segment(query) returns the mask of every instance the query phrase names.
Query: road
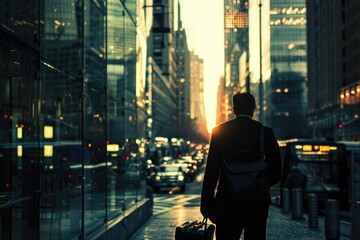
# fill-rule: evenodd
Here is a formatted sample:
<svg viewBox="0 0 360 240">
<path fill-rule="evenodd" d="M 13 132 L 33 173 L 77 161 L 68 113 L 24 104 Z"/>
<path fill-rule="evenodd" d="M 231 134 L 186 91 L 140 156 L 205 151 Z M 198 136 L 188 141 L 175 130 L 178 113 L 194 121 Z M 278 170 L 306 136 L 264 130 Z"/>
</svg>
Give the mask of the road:
<svg viewBox="0 0 360 240">
<path fill-rule="evenodd" d="M 201 192 L 202 183 L 205 169 L 205 165 L 201 165 L 203 166 L 199 167 L 198 173 L 195 179 L 191 182 L 186 183 L 186 187 L 185 191 L 186 192 L 180 193 L 185 195 L 190 194 L 200 194 Z M 179 193 L 178 193 L 180 189 L 176 187 L 175 188 L 168 190 L 164 190 L 156 194 L 154 194 L 154 197 L 158 197 L 167 196 L 173 194 L 181 194 Z"/>
<path fill-rule="evenodd" d="M 202 216 L 200 212 L 200 194 L 204 172 L 204 166 L 202 166 L 196 179 L 192 182 L 187 184 L 186 189 L 184 193 L 179 193 L 176 191 L 165 191 L 160 193 L 154 194 L 154 201 L 153 216 L 141 227 L 140 227 L 129 240 L 147 240 L 151 239 L 158 240 L 173 240 L 176 227 L 187 221 L 202 220 Z M 308 219 L 306 213 L 303 220 L 292 220 L 290 213 L 283 214 L 280 208 L 271 205 L 270 207 L 268 224 L 267 239 L 272 240 L 325 240 L 324 228 L 325 224 L 323 215 L 319 220 L 319 229 L 312 229 L 308 227 Z M 339 240 L 349 240 L 348 235 L 342 233 Z"/>
</svg>

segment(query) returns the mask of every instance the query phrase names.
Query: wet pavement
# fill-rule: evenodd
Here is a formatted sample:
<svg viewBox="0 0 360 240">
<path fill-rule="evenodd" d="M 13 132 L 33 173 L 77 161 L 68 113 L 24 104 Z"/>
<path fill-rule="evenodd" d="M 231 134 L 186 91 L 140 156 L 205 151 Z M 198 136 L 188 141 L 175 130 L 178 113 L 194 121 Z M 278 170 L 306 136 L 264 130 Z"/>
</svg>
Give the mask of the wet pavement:
<svg viewBox="0 0 360 240">
<path fill-rule="evenodd" d="M 199 211 L 200 195 L 193 194 L 183 195 L 173 194 L 175 195 L 154 195 L 154 208 L 153 215 L 129 240 L 147 240 L 151 239 L 160 240 L 167 240 L 174 239 L 174 232 L 176 227 L 187 221 L 197 220 L 201 220 L 202 217 Z M 312 229 L 308 227 L 308 222 L 306 214 L 304 214 L 304 220 L 292 220 L 290 213 L 283 214 L 277 206 L 270 206 L 267 233 L 267 239 L 270 240 L 274 239 L 279 240 L 320 240 L 325 239 L 323 216 L 319 218 L 319 229 Z M 340 240 L 347 240 L 350 238 L 341 235 Z"/>
</svg>

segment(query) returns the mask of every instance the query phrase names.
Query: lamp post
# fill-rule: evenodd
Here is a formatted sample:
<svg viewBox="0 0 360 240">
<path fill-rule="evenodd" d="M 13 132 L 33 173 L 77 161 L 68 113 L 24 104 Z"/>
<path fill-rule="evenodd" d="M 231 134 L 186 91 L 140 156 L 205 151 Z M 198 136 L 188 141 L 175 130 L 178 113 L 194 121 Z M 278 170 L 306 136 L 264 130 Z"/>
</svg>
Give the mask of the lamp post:
<svg viewBox="0 0 360 240">
<path fill-rule="evenodd" d="M 259 54 L 260 61 L 259 72 L 260 70 L 259 85 L 259 121 L 262 122 L 264 121 L 263 104 L 263 88 L 262 63 L 262 11 L 261 13 L 262 4 L 263 0 L 259 0 L 257 1 L 259 8 L 259 48 L 260 56 Z"/>
</svg>

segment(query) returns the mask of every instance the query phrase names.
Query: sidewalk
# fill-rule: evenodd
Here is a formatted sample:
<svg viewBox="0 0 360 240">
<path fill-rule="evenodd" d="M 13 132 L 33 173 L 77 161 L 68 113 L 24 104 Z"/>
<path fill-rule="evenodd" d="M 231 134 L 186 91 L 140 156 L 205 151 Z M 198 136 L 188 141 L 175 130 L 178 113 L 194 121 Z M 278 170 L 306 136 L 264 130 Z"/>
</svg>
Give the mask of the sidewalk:
<svg viewBox="0 0 360 240">
<path fill-rule="evenodd" d="M 198 199 L 193 199 L 193 201 L 184 205 L 175 206 L 167 211 L 161 211 L 157 213 L 155 212 L 153 216 L 136 232 L 130 240 L 147 240 L 151 239 L 162 240 L 173 240 L 175 227 L 189 220 L 201 220 L 202 217 L 199 211 L 199 206 Z M 270 206 L 268 225 L 267 236 L 267 240 L 321 240 L 325 239 L 324 228 L 324 223 L 323 219 L 319 219 L 319 229 L 309 229 L 308 226 L 307 216 L 304 214 L 305 219 L 297 221 L 291 219 L 291 214 L 283 214 L 280 209 L 274 206 Z M 348 240 L 348 238 L 341 236 L 340 240 Z"/>
</svg>

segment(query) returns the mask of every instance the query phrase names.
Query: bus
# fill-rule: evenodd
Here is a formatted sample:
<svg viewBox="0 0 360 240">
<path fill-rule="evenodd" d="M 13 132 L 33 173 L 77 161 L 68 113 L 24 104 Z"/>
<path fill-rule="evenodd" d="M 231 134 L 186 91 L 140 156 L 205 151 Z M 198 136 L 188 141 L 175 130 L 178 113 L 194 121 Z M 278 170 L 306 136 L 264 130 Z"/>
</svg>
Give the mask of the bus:
<svg viewBox="0 0 360 240">
<path fill-rule="evenodd" d="M 349 187 L 349 205 L 351 205 L 359 201 L 360 201 L 360 142 L 348 141 L 339 141 L 339 143 L 345 144 L 346 148 L 346 152 L 347 164 L 349 168 L 349 179 L 348 177 L 349 183 L 348 181 Z"/>
<path fill-rule="evenodd" d="M 307 177 L 307 185 L 304 191 L 304 198 L 306 204 L 307 195 L 311 193 L 317 194 L 320 208 L 323 208 L 327 199 L 337 199 L 340 203 L 340 207 L 346 210 L 349 206 L 349 167 L 346 158 L 346 144 L 327 141 L 322 141 L 299 139 L 290 139 L 292 140 L 279 141 L 282 159 L 283 173 L 280 183 L 280 190 L 286 186 L 285 182 L 292 168 L 295 166 Z"/>
</svg>

